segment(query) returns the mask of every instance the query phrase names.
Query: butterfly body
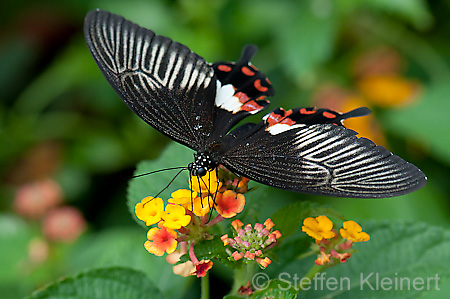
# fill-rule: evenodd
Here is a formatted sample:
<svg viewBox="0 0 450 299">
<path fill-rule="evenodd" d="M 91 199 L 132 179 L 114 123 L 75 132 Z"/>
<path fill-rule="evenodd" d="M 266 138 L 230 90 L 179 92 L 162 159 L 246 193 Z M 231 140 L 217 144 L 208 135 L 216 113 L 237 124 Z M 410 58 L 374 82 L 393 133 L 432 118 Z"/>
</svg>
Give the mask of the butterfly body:
<svg viewBox="0 0 450 299">
<path fill-rule="evenodd" d="M 238 62 L 219 62 L 211 64 L 185 46 L 108 12 L 98 10 L 89 12 L 85 21 L 85 38 L 94 59 L 109 82 L 131 110 L 153 127 L 175 141 L 196 151 L 195 160 L 187 166 L 192 176 L 201 176 L 221 164 L 236 174 L 247 177 L 263 184 L 299 192 L 346 197 L 376 198 L 402 195 L 424 187 L 427 178 L 418 168 L 367 139 L 357 137 L 355 132 L 344 127 L 342 122 L 347 118 L 367 115 L 371 111 L 366 108 L 359 108 L 346 113 L 340 113 L 329 109 L 299 108 L 287 110 L 278 108 L 265 115 L 259 123 L 246 123 L 236 127 L 240 121 L 267 108 L 269 104 L 267 97 L 274 95 L 273 87 L 265 75 L 251 64 L 250 60 L 257 50 L 255 46 L 246 46 Z"/>
</svg>

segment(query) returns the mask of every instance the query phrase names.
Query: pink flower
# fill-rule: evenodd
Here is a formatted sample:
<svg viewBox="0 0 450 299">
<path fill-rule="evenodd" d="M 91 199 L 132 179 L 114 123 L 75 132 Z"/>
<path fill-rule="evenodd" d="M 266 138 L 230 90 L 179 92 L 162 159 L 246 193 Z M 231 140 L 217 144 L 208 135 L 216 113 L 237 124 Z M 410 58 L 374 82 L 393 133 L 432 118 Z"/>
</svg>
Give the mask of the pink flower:
<svg viewBox="0 0 450 299">
<path fill-rule="evenodd" d="M 86 222 L 81 213 L 78 209 L 72 207 L 66 206 L 62 206 L 54 209 L 49 212 L 44 219 L 42 225 L 42 229 L 44 234 L 48 240 L 56 241 L 69 242 L 75 241 L 86 229 Z"/>
</svg>

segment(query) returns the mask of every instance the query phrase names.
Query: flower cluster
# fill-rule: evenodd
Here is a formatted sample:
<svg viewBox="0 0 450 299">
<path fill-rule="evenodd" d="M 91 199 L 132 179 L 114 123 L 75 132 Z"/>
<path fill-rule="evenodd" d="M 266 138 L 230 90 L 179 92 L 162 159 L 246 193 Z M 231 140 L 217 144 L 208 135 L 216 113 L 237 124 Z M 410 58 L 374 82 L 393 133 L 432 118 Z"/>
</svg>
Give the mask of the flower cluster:
<svg viewBox="0 0 450 299">
<path fill-rule="evenodd" d="M 274 224 L 269 217 L 263 224 L 257 223 L 252 227 L 250 223 L 244 226 L 240 220 L 233 220 L 232 225 L 235 231 L 235 237 L 231 238 L 226 234 L 221 237 L 221 239 L 226 247 L 228 245 L 234 249 L 234 251 L 227 249 L 227 253 L 229 254 L 231 260 L 237 261 L 243 258 L 247 261 L 255 261 L 264 269 L 272 262 L 268 257 L 264 256 L 264 252 L 273 247 L 281 236 L 281 234 L 278 230 L 272 231 Z"/>
<path fill-rule="evenodd" d="M 353 221 L 345 221 L 342 228 L 339 231 L 340 235 L 334 230 L 332 221 L 327 216 L 319 216 L 315 218 L 311 217 L 307 218 L 303 221 L 302 231 L 306 232 L 309 236 L 313 237 L 316 241 L 315 247 L 319 254 L 315 262 L 318 265 L 333 265 L 339 262 L 344 264 L 351 256 L 351 247 L 353 243 L 369 241 L 370 237 L 367 233 L 363 232 L 360 225 Z"/>
<path fill-rule="evenodd" d="M 135 205 L 135 213 L 137 218 L 145 222 L 148 227 L 157 224 L 157 227 L 150 228 L 147 234 L 147 240 L 144 245 L 147 251 L 158 256 L 164 255 L 164 253 L 171 254 L 170 262 L 175 264 L 183 254 L 189 252 L 190 262 L 174 265 L 174 272 L 181 275 L 195 275 L 202 278 L 212 266 L 212 262 L 208 260 L 198 260 L 194 253 L 194 244 L 201 240 L 208 240 L 214 237 L 207 232 L 212 226 L 226 218 L 232 218 L 243 210 L 245 203 L 244 193 L 248 190 L 247 184 L 250 180 L 243 178 L 230 178 L 231 172 L 221 167 L 218 172 L 214 170 L 208 172 L 204 177 L 189 177 L 189 189 L 181 189 L 172 193 L 166 206 L 162 198 L 148 196 Z M 210 213 L 214 207 L 218 214 L 213 220 Z M 180 251 L 176 251 L 178 244 L 180 245 Z"/>
</svg>

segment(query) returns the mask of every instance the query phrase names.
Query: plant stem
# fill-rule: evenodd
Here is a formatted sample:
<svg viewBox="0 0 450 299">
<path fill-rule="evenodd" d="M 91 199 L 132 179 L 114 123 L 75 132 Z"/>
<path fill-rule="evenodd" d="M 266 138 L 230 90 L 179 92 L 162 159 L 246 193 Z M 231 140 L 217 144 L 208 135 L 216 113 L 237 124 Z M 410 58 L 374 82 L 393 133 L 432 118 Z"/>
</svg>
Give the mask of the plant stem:
<svg viewBox="0 0 450 299">
<path fill-rule="evenodd" d="M 256 264 L 257 266 L 256 262 L 250 262 L 243 267 L 234 271 L 234 280 L 232 289 L 229 293 L 236 295 L 240 287 L 245 285 L 250 281 L 252 280 L 255 270 Z"/>
<path fill-rule="evenodd" d="M 320 272 L 327 267 L 323 265 L 319 266 L 317 265 L 313 265 L 313 266 L 309 271 L 300 281 L 301 281 L 305 278 L 307 278 L 307 281 L 312 281 L 316 274 Z M 299 286 L 295 286 L 298 291 L 296 292 L 298 293 L 302 290 L 301 288 L 301 284 L 297 285 Z"/>
<path fill-rule="evenodd" d="M 209 273 L 208 273 L 203 277 L 201 279 L 201 299 L 209 299 Z"/>
</svg>

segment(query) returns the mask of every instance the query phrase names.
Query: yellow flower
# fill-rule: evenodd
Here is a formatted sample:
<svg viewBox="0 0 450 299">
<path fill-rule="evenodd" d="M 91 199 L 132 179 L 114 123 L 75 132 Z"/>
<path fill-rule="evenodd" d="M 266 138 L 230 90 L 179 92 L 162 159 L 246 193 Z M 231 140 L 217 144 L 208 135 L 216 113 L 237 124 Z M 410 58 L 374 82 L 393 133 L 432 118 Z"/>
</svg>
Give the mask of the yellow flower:
<svg viewBox="0 0 450 299">
<path fill-rule="evenodd" d="M 343 223 L 343 227 L 340 231 L 341 236 L 353 242 L 362 242 L 369 241 L 370 237 L 368 233 L 362 232 L 362 229 L 360 225 L 354 221 L 347 221 Z"/>
<path fill-rule="evenodd" d="M 310 236 L 319 241 L 323 239 L 330 239 L 335 237 L 335 232 L 332 231 L 333 225 L 332 221 L 328 217 L 324 216 L 319 216 L 315 218 L 311 217 L 306 218 L 303 222 L 302 231 L 306 232 Z"/>
<path fill-rule="evenodd" d="M 194 176 L 190 177 L 189 181 L 189 185 L 191 189 L 198 193 L 216 193 L 217 189 L 218 191 L 222 185 L 222 183 L 218 181 L 216 169 L 210 171 L 205 175 L 201 177 Z"/>
<path fill-rule="evenodd" d="M 418 88 L 418 84 L 414 82 L 397 75 L 371 75 L 360 80 L 358 85 L 363 95 L 364 95 L 373 103 L 379 106 L 384 107 L 402 106 L 411 102 L 417 93 Z"/>
<path fill-rule="evenodd" d="M 182 206 L 187 209 L 191 210 L 192 206 L 192 205 L 191 201 L 197 197 L 197 192 L 185 189 L 179 189 L 171 194 L 172 198 L 169 199 L 168 202 L 174 204 L 178 204 Z"/>
<path fill-rule="evenodd" d="M 210 210 L 213 205 L 214 201 L 214 198 L 210 196 L 207 196 L 203 198 L 199 197 L 196 197 L 193 202 L 193 211 L 192 211 L 195 215 L 199 216 L 203 216 L 209 213 Z M 190 211 L 192 207 L 188 207 Z"/>
<path fill-rule="evenodd" d="M 141 200 L 141 202 L 136 204 L 135 209 L 135 213 L 137 218 L 145 222 L 147 226 L 149 226 L 158 222 L 161 220 L 161 214 L 164 209 L 164 204 L 162 198 L 156 198 L 149 196 Z"/>
<path fill-rule="evenodd" d="M 162 212 L 161 217 L 164 221 L 164 222 L 163 226 L 169 229 L 180 229 L 180 228 L 189 224 L 192 216 L 186 215 L 186 210 L 182 206 L 174 204 L 168 204 L 164 212 Z"/>
</svg>

